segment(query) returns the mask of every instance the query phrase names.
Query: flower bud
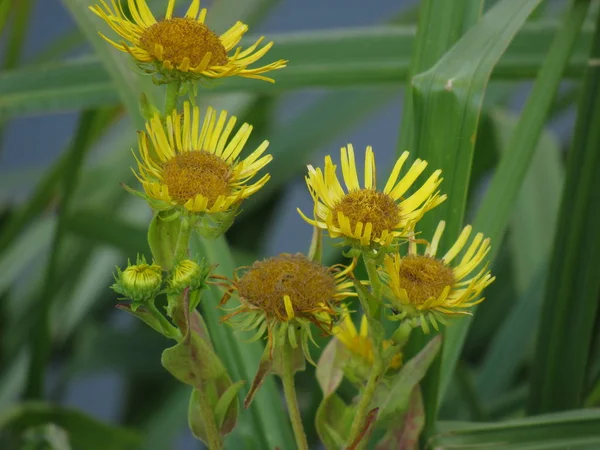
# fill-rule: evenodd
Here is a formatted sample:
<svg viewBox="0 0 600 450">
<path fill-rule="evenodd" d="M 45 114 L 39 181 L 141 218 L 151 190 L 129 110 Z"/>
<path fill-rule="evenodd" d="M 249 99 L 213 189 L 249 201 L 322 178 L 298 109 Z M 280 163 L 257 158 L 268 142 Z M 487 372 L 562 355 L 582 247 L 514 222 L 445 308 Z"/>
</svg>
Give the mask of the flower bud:
<svg viewBox="0 0 600 450">
<path fill-rule="evenodd" d="M 144 258 L 139 258 L 136 265 L 130 265 L 123 271 L 117 268 L 118 272 L 115 277 L 116 283 L 111 287 L 114 291 L 135 302 L 144 302 L 152 300 L 160 292 L 162 284 L 162 270 L 160 266 L 156 264 L 147 264 Z"/>
<path fill-rule="evenodd" d="M 204 283 L 208 275 L 208 271 L 204 263 L 202 261 L 200 264 L 193 260 L 186 259 L 179 262 L 175 267 L 172 272 L 168 283 L 170 291 L 177 293 L 181 293 L 185 289 L 189 287 L 191 291 L 200 288 Z"/>
</svg>

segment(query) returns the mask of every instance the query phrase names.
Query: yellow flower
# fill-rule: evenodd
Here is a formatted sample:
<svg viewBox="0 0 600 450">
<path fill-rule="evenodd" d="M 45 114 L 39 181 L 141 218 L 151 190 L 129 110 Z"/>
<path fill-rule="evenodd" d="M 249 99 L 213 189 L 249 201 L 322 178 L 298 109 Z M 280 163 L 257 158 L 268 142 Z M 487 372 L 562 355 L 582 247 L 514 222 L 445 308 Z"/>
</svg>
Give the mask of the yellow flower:
<svg viewBox="0 0 600 450">
<path fill-rule="evenodd" d="M 237 325 L 237 329 L 246 331 L 257 328 L 255 339 L 261 338 L 268 331 L 269 345 L 273 344 L 273 337 L 279 327 L 293 325 L 301 330 L 303 349 L 307 355 L 306 345 L 310 332 L 310 323 L 314 324 L 326 332 L 330 332 L 333 320 L 339 314 L 339 302 L 347 297 L 357 295 L 352 291 L 353 283 L 347 276 L 355 264 L 346 267 L 339 265 L 327 267 L 310 260 L 302 254 L 281 254 L 279 256 L 255 262 L 252 266 L 246 268 L 242 276 L 238 277 L 236 273 L 228 291 L 222 299 L 222 304 L 226 303 L 233 293 L 237 292 L 241 304 L 230 314 L 222 318 L 226 321 L 243 313 L 244 317 Z M 296 347 L 296 343 L 292 341 L 292 346 Z M 290 332 L 291 339 L 295 333 Z"/>
<path fill-rule="evenodd" d="M 409 318 L 416 325 L 420 325 L 427 334 L 429 330 L 428 321 L 438 330 L 438 322 L 445 323 L 445 315 L 462 314 L 472 314 L 466 309 L 484 300 L 484 298 L 478 298 L 484 289 L 495 280 L 487 269 L 487 264 L 473 276 L 467 278 L 469 274 L 479 267 L 490 249 L 490 240 L 478 232 L 457 265 L 452 263 L 467 243 L 472 227 L 466 226 L 455 243 L 443 257 L 436 258 L 437 249 L 446 223 L 442 221 L 438 225 L 431 242 L 427 244 L 423 254 L 419 254 L 416 241 L 410 241 L 408 255 L 402 257 L 398 254 L 386 255 L 383 266 L 379 270 L 381 277 L 390 290 L 389 294 L 394 312 L 394 318 L 398 320 Z"/>
<path fill-rule="evenodd" d="M 374 360 L 373 348 L 373 344 L 369 334 L 367 317 L 364 314 L 361 318 L 359 332 L 356 327 L 347 308 L 343 307 L 342 319 L 338 324 L 333 326 L 333 333 L 349 352 L 355 355 L 368 365 L 372 364 Z M 398 353 L 393 356 L 389 366 L 390 369 L 398 369 L 402 364 L 402 355 Z M 383 340 L 383 350 L 387 349 L 391 344 L 390 340 Z"/>
<path fill-rule="evenodd" d="M 218 116 L 214 109 L 208 108 L 202 124 L 200 127 L 201 114 L 197 106 L 190 109 L 190 103 L 185 101 L 183 113 L 174 112 L 166 118 L 166 127 L 161 121 L 160 116 L 156 115 L 146 126 L 147 132 L 138 132 L 138 139 L 140 158 L 136 157 L 139 173 L 135 175 L 141 183 L 149 201 L 155 209 L 162 210 L 179 207 L 193 213 L 218 213 L 234 209 L 246 198 L 258 191 L 269 179 L 268 173 L 252 185 L 246 183 L 273 159 L 271 155 L 262 156 L 269 144 L 266 140 L 245 159 L 238 158 L 252 131 L 252 125 L 243 124 L 234 136 L 229 139 L 237 119 L 232 116 L 227 121 L 227 111 L 222 111 Z"/>
<path fill-rule="evenodd" d="M 248 29 L 247 25 L 239 21 L 225 33 L 219 36 L 205 25 L 206 9 L 200 9 L 200 0 L 192 0 L 185 17 L 172 17 L 176 0 L 169 0 L 164 19 L 156 21 L 145 0 L 127 0 L 131 18 L 127 17 L 118 0 L 111 0 L 112 8 L 105 1 L 101 0 L 100 4 L 89 8 L 100 17 L 122 38 L 129 42 L 111 40 L 100 33 L 103 38 L 116 48 L 129 54 L 148 72 L 159 72 L 168 81 L 172 79 L 192 79 L 202 77 L 213 79 L 236 75 L 248 78 L 260 79 L 273 82 L 272 79 L 260 74 L 285 67 L 286 61 L 280 60 L 261 67 L 247 68 L 264 56 L 272 46 L 271 42 L 258 49 L 264 38 L 260 38 L 245 51 L 238 47 L 231 53 Z"/>
<path fill-rule="evenodd" d="M 298 208 L 298 211 L 306 221 L 322 229 L 327 229 L 331 237 L 346 237 L 354 246 L 389 245 L 396 239 L 408 236 L 412 233 L 415 225 L 425 213 L 446 200 L 446 195 L 440 195 L 437 189 L 442 180 L 440 170 L 435 171 L 420 188 L 406 198 L 402 197 L 414 183 L 416 179 L 426 168 L 427 162 L 417 159 L 406 174 L 398 181 L 400 172 L 409 155 L 405 151 L 397 161 L 382 192 L 376 188 L 376 170 L 374 153 L 370 146 L 366 148 L 364 179 L 364 187 L 360 186 L 354 155 L 354 148 L 350 145 L 341 149 L 342 172 L 347 193 L 342 187 L 336 173 L 336 168 L 330 156 L 325 157 L 325 170 L 308 166 L 307 186 L 315 202 L 314 219 L 307 218 Z"/>
</svg>

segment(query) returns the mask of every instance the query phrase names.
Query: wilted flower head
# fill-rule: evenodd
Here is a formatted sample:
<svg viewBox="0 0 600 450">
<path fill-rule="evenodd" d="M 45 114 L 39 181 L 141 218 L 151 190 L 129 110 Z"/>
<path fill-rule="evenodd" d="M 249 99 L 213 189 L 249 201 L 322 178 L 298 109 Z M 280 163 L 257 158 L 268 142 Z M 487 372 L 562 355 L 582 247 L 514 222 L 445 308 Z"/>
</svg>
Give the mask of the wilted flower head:
<svg viewBox="0 0 600 450">
<path fill-rule="evenodd" d="M 279 256 L 256 262 L 245 270 L 241 277 L 236 276 L 223 300 L 224 304 L 233 292 L 237 292 L 241 303 L 225 320 L 242 314 L 241 321 L 232 325 L 241 330 L 257 329 L 255 338 L 259 338 L 268 332 L 269 344 L 273 344 L 273 335 L 280 326 L 298 325 L 301 330 L 302 344 L 306 356 L 310 358 L 306 350 L 308 340 L 311 336 L 310 323 L 314 324 L 323 330 L 330 331 L 333 317 L 337 317 L 339 310 L 339 302 L 346 297 L 355 295 L 352 290 L 353 283 L 346 277 L 353 267 L 336 266 L 327 267 L 310 260 L 301 254 L 281 254 Z M 292 346 L 296 347 L 297 343 L 291 342 Z"/>
</svg>

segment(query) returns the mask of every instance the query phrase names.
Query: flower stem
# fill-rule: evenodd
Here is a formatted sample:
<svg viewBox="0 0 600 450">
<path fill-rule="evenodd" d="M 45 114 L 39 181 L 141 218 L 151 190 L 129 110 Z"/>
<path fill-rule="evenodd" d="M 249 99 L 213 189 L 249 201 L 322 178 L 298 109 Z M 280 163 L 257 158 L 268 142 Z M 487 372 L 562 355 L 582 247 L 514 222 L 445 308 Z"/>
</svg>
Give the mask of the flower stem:
<svg viewBox="0 0 600 450">
<path fill-rule="evenodd" d="M 178 341 L 181 339 L 181 332 L 169 322 L 166 318 L 157 308 L 153 302 L 149 302 L 146 306 L 153 316 L 157 318 L 160 323 L 162 327 L 166 337 L 174 339 Z"/>
<path fill-rule="evenodd" d="M 303 426 L 296 394 L 294 379 L 294 375 L 292 367 L 292 353 L 289 343 L 286 343 L 284 347 L 284 358 L 281 377 L 288 410 L 294 433 L 298 450 L 308 450 L 308 445 L 306 435 Z"/>
<path fill-rule="evenodd" d="M 208 400 L 205 389 L 196 389 L 196 396 L 204 424 L 204 430 L 206 434 L 206 444 L 209 450 L 219 450 L 223 448 L 222 445 L 220 433 L 216 422 L 214 412 Z"/>
<path fill-rule="evenodd" d="M 179 234 L 176 245 L 174 257 L 176 262 L 179 262 L 187 256 L 189 248 L 189 242 L 192 229 L 189 222 L 186 218 L 183 218 L 181 222 Z"/>
<path fill-rule="evenodd" d="M 166 118 L 169 115 L 177 108 L 177 102 L 179 97 L 179 93 L 181 85 L 181 81 L 177 80 L 171 82 L 167 85 L 165 101 L 164 117 Z"/>
<path fill-rule="evenodd" d="M 370 410 L 369 409 L 376 390 L 380 375 L 382 362 L 377 358 L 376 358 L 368 379 L 367 383 L 361 395 L 347 441 L 347 445 L 349 445 L 355 441 L 360 435 L 363 430 L 365 420 Z M 366 443 L 366 440 L 357 447 L 360 448 Z"/>
</svg>

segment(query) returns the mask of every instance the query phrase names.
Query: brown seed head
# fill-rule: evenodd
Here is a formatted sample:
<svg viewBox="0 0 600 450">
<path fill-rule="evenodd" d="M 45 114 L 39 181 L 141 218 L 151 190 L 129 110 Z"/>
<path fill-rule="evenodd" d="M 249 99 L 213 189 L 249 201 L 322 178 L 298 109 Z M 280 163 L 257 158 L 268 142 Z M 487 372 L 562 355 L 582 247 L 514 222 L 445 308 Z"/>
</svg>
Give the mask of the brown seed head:
<svg viewBox="0 0 600 450">
<path fill-rule="evenodd" d="M 217 198 L 221 195 L 226 195 L 230 193 L 229 181 L 231 176 L 230 167 L 219 157 L 206 151 L 190 151 L 178 154 L 164 164 L 163 169 L 164 181 L 169 190 L 169 195 L 178 203 L 182 204 L 199 194 L 209 199 L 208 206 L 212 206 Z"/>
<path fill-rule="evenodd" d="M 192 68 L 199 65 L 207 53 L 211 52 L 210 66 L 221 66 L 226 64 L 228 59 L 226 50 L 217 35 L 205 25 L 189 18 L 170 18 L 156 23 L 145 30 L 140 37 L 140 46 L 154 56 L 158 57 L 155 51 L 156 44 L 163 46 L 162 61 L 170 61 L 175 65 L 179 64 L 187 57 Z"/>
<path fill-rule="evenodd" d="M 347 193 L 333 209 L 334 219 L 334 225 L 339 226 L 337 215 L 339 211 L 349 218 L 353 232 L 358 222 L 365 224 L 370 222 L 373 225 L 371 237 L 375 238 L 379 238 L 384 230 L 393 230 L 399 221 L 400 209 L 394 200 L 388 195 L 373 189 L 361 189 Z"/>
<path fill-rule="evenodd" d="M 278 256 L 254 263 L 242 277 L 236 283 L 239 294 L 242 298 L 253 306 L 262 310 L 268 315 L 272 316 L 285 317 L 284 295 L 289 295 L 295 313 L 308 312 L 318 310 L 324 305 L 330 304 L 336 291 L 336 280 L 328 268 L 310 260 L 301 254 L 282 254 Z"/>
<path fill-rule="evenodd" d="M 408 297 L 413 304 L 419 305 L 424 303 L 428 298 L 437 297 L 441 294 L 446 286 L 452 286 L 455 282 L 452 269 L 440 261 L 432 257 L 417 255 L 409 255 L 401 259 L 399 275 L 400 279 L 400 287 L 406 289 Z"/>
</svg>

